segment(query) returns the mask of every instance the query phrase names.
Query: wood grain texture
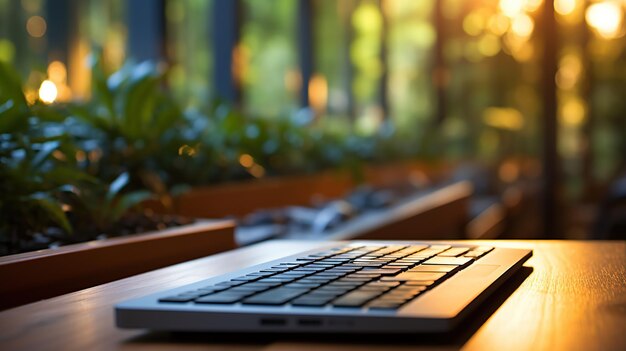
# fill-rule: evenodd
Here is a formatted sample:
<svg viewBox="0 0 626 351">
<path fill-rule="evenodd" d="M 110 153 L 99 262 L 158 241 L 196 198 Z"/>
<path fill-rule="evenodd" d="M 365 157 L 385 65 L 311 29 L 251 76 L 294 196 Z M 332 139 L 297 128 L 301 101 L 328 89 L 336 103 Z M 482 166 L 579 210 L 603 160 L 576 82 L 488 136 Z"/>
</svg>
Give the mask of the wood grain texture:
<svg viewBox="0 0 626 351">
<path fill-rule="evenodd" d="M 112 306 L 119 301 L 192 282 L 309 248 L 309 243 L 298 241 L 274 241 L 256 245 L 232 251 L 180 264 L 13 309 L 0 313 L 0 350 L 305 350 L 409 350 L 432 349 L 507 350 L 626 350 L 626 242 L 506 241 L 467 241 L 471 243 L 534 249 L 533 257 L 525 264 L 525 268 L 502 287 L 458 330 L 445 336 L 415 335 L 403 337 L 361 337 L 297 336 L 293 337 L 264 335 L 260 336 L 222 335 L 183 336 L 137 330 L 119 330 L 114 326 Z"/>
</svg>

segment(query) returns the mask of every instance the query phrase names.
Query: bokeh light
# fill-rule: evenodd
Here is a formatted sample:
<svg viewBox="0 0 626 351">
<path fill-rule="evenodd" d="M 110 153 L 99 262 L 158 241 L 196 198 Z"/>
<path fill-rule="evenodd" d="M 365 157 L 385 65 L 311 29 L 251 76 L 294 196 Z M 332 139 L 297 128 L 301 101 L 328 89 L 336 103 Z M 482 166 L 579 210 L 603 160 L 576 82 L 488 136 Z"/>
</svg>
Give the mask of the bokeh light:
<svg viewBox="0 0 626 351">
<path fill-rule="evenodd" d="M 577 4 L 576 0 L 555 0 L 554 3 L 554 8 L 557 13 L 561 15 L 566 16 L 572 14 L 576 8 Z"/>
<path fill-rule="evenodd" d="M 40 38 L 44 36 L 47 30 L 47 24 L 44 18 L 40 16 L 31 16 L 27 21 L 26 25 L 26 29 L 29 35 L 35 38 Z"/>
<path fill-rule="evenodd" d="M 39 89 L 39 99 L 43 102 L 47 104 L 51 104 L 52 103 L 56 100 L 58 92 L 56 85 L 51 81 L 50 80 L 46 80 L 44 81 L 43 81 Z"/>
<path fill-rule="evenodd" d="M 522 0 L 500 0 L 499 7 L 503 14 L 509 17 L 515 17 L 524 12 L 525 6 L 526 1 Z"/>
<path fill-rule="evenodd" d="M 597 34 L 606 39 L 612 39 L 622 35 L 621 30 L 624 15 L 620 4 L 614 1 L 605 1 L 590 5 L 586 11 L 585 16 L 586 21 L 590 27 L 594 29 Z"/>
<path fill-rule="evenodd" d="M 534 29 L 534 23 L 531 17 L 525 14 L 520 14 L 514 18 L 511 25 L 511 29 L 513 33 L 520 37 L 526 38 L 531 36 Z"/>
<path fill-rule="evenodd" d="M 67 73 L 66 66 L 62 62 L 58 61 L 54 61 L 49 64 L 47 72 L 50 80 L 56 84 L 62 84 L 66 82 L 67 77 Z"/>
</svg>

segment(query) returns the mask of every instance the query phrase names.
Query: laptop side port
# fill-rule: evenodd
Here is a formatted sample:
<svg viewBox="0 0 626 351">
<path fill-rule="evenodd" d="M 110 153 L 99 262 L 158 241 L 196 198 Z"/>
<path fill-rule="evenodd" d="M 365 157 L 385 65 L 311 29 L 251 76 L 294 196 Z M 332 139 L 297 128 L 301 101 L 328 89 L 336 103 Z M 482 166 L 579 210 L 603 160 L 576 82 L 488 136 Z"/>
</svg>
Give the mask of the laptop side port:
<svg viewBox="0 0 626 351">
<path fill-rule="evenodd" d="M 302 326 L 321 326 L 322 324 L 322 320 L 320 319 L 299 319 L 297 323 Z"/>
<path fill-rule="evenodd" d="M 285 326 L 287 323 L 286 319 L 280 318 L 261 318 L 259 323 L 263 326 Z"/>
</svg>

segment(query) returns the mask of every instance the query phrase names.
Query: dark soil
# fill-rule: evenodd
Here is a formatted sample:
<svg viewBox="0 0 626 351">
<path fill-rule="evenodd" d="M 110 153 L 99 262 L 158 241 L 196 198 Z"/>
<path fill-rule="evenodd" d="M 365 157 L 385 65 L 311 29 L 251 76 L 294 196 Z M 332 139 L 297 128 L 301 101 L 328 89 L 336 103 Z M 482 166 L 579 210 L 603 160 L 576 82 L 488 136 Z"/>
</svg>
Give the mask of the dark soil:
<svg viewBox="0 0 626 351">
<path fill-rule="evenodd" d="M 100 230 L 92 225 L 84 225 L 72 234 L 68 234 L 58 227 L 50 227 L 43 232 L 20 236 L 19 240 L 13 241 L 4 240 L 0 242 L 0 256 L 27 252 L 57 247 L 65 245 L 80 243 L 95 240 L 102 240 L 108 238 L 126 236 L 165 229 L 189 224 L 195 222 L 191 219 L 179 216 L 156 214 L 148 210 L 142 212 L 130 213 L 126 215 L 119 221 L 105 230 Z M 68 216 L 71 222 L 82 222 L 80 221 L 72 221 L 72 214 L 69 212 Z"/>
</svg>

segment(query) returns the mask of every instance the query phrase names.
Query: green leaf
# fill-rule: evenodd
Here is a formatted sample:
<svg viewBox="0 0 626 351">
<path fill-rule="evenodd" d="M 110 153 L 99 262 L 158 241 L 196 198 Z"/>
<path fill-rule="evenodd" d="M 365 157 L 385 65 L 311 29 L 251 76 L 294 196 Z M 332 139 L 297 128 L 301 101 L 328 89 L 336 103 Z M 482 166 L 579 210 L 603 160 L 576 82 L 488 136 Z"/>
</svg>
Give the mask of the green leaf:
<svg viewBox="0 0 626 351">
<path fill-rule="evenodd" d="M 0 62 L 0 101 L 13 100 L 16 105 L 21 106 L 27 106 L 26 100 L 24 95 L 22 91 L 22 84 L 18 72 L 9 65 L 1 61 Z"/>
<path fill-rule="evenodd" d="M 152 197 L 151 193 L 147 191 L 137 191 L 121 196 L 115 206 L 111 212 L 111 221 L 118 221 L 124 213 L 125 213 L 130 209 L 138 205 L 144 201 Z"/>
<path fill-rule="evenodd" d="M 128 184 L 130 178 L 127 172 L 123 172 L 125 173 L 120 174 L 110 185 L 106 195 L 106 199 L 110 201 L 114 199 L 115 197 L 121 190 L 123 188 Z"/>
<path fill-rule="evenodd" d="M 0 106 L 0 133 L 14 133 L 27 127 L 27 122 L 23 115 L 18 109 L 13 100 L 9 100 Z"/>
<path fill-rule="evenodd" d="M 57 150 L 60 145 L 60 141 L 49 141 L 41 144 L 41 148 L 32 160 L 31 164 L 33 168 L 38 169 L 42 166 L 46 159 L 56 150 Z"/>
<path fill-rule="evenodd" d="M 62 229 L 71 234 L 73 231 L 71 226 L 64 212 L 59 204 L 55 201 L 47 197 L 39 197 L 34 199 L 35 202 L 38 206 L 41 209 L 49 215 L 51 220 L 60 226 Z"/>
</svg>

